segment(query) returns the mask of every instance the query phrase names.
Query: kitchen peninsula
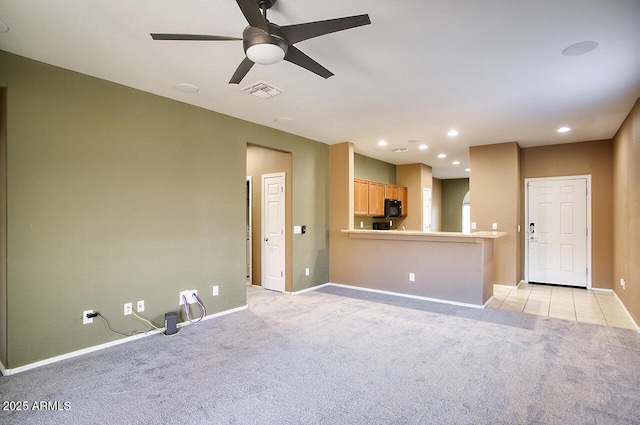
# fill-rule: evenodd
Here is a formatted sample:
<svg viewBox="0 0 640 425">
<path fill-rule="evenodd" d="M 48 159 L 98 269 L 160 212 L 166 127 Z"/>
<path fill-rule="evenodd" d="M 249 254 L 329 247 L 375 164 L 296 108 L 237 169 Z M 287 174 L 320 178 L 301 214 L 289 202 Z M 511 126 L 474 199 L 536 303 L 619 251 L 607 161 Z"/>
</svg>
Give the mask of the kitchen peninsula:
<svg viewBox="0 0 640 425">
<path fill-rule="evenodd" d="M 359 187 L 354 177 L 354 159 L 353 144 L 347 142 L 330 147 L 330 275 L 330 282 L 369 290 L 389 292 L 401 295 L 478 308 L 484 308 L 493 298 L 494 268 L 494 241 L 508 234 L 504 232 L 426 232 L 407 230 L 379 230 L 354 228 L 354 217 L 359 211 L 355 194 Z M 397 176 L 395 184 L 406 188 L 403 210 L 402 222 L 396 225 L 410 229 L 421 229 L 422 206 L 421 197 L 424 189 L 432 186 L 430 167 L 416 163 L 416 166 L 405 166 Z"/>
<path fill-rule="evenodd" d="M 493 297 L 493 241 L 507 234 L 503 232 L 476 232 L 468 234 L 453 232 L 382 231 L 376 230 L 345 229 L 341 231 L 345 239 L 343 246 L 353 253 L 357 253 L 358 261 L 344 262 L 345 266 L 339 270 L 332 270 L 332 275 L 338 283 L 415 296 L 445 302 L 483 308 Z"/>
</svg>

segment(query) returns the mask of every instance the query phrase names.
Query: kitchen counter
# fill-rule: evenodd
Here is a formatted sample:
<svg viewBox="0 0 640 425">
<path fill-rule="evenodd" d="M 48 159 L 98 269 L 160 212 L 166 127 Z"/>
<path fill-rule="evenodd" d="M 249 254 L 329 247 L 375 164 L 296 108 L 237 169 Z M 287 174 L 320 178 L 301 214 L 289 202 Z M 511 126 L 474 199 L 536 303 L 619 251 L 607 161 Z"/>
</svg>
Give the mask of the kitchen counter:
<svg viewBox="0 0 640 425">
<path fill-rule="evenodd" d="M 429 240 L 433 241 L 474 242 L 480 239 L 496 239 L 507 235 L 507 232 L 487 231 L 480 231 L 471 233 L 453 232 L 426 232 L 407 230 L 381 230 L 359 229 L 345 229 L 341 232 L 347 234 L 349 238 L 379 239 L 402 240 Z"/>
</svg>

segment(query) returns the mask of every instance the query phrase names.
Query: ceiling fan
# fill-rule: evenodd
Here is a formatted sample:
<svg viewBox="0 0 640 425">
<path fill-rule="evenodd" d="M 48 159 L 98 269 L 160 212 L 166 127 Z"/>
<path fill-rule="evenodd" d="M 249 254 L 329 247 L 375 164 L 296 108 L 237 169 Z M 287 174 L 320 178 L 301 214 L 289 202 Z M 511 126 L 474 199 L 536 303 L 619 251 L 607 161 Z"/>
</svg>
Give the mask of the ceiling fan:
<svg viewBox="0 0 640 425">
<path fill-rule="evenodd" d="M 285 26 L 279 26 L 267 20 L 267 12 L 278 0 L 235 0 L 249 24 L 245 29 L 242 38 L 212 35 L 182 34 L 167 34 L 151 33 L 153 40 L 208 41 L 219 41 L 242 40 L 246 57 L 240 64 L 228 83 L 239 84 L 255 63 L 264 64 L 273 64 L 283 59 L 308 70 L 326 79 L 335 75 L 293 45 L 298 42 L 331 33 L 370 24 L 370 20 L 367 14 Z"/>
</svg>

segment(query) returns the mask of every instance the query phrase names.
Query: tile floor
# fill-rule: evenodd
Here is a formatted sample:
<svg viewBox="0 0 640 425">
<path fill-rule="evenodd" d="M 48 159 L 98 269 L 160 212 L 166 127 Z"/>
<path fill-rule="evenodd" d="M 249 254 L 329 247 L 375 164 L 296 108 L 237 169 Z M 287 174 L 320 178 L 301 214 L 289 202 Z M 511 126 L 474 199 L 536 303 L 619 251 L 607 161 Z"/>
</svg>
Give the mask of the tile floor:
<svg viewBox="0 0 640 425">
<path fill-rule="evenodd" d="M 492 308 L 520 312 L 537 315 L 628 329 L 635 329 L 622 307 L 618 302 L 613 293 L 609 292 L 591 291 L 585 289 L 535 284 L 521 284 L 517 290 L 501 286 L 494 286 L 494 299 L 487 307 Z"/>
</svg>

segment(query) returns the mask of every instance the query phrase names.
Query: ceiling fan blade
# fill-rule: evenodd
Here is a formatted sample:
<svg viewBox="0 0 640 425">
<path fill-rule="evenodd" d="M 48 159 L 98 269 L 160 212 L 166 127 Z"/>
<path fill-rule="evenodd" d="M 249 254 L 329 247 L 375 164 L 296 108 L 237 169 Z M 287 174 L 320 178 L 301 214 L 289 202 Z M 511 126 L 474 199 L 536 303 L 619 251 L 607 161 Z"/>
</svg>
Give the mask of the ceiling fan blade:
<svg viewBox="0 0 640 425">
<path fill-rule="evenodd" d="M 237 3 L 250 26 L 257 27 L 262 29 L 266 32 L 270 32 L 269 31 L 268 25 L 265 19 L 262 15 L 260 9 L 256 0 L 236 0 Z"/>
<path fill-rule="evenodd" d="M 184 34 L 164 34 L 152 33 L 151 36 L 154 40 L 167 40 L 190 41 L 221 41 L 242 40 L 242 38 L 211 35 Z"/>
<path fill-rule="evenodd" d="M 297 65 L 310 71 L 326 79 L 334 75 L 334 74 L 312 59 L 297 48 L 291 45 L 288 49 L 287 54 L 283 59 Z"/>
<path fill-rule="evenodd" d="M 360 15 L 333 19 L 286 26 L 281 27 L 288 42 L 292 44 L 305 40 L 331 33 L 340 31 L 365 25 L 371 24 L 369 16 L 366 14 Z"/>
<path fill-rule="evenodd" d="M 228 84 L 239 84 L 241 81 L 253 66 L 255 64 L 251 60 L 245 57 L 245 58 L 240 64 L 233 75 Z"/>
</svg>

